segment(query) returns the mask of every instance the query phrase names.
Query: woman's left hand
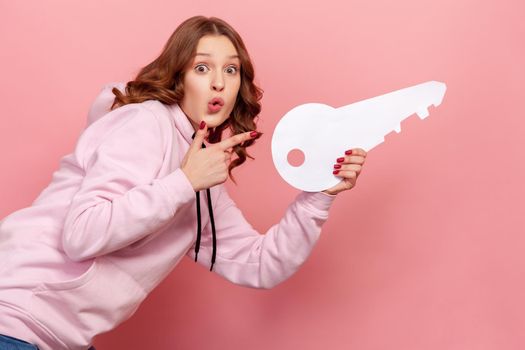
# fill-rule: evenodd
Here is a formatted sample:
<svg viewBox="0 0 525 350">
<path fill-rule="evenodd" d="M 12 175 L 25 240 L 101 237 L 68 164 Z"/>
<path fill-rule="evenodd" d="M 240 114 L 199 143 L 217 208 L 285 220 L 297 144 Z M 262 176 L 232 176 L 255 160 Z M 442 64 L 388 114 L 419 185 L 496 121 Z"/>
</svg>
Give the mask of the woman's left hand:
<svg viewBox="0 0 525 350">
<path fill-rule="evenodd" d="M 367 153 L 363 149 L 355 148 L 345 152 L 345 155 L 337 159 L 333 171 L 334 175 L 342 178 L 342 181 L 333 187 L 322 192 L 332 195 L 335 195 L 342 191 L 348 190 L 353 188 L 356 186 L 356 182 L 364 164 Z"/>
</svg>

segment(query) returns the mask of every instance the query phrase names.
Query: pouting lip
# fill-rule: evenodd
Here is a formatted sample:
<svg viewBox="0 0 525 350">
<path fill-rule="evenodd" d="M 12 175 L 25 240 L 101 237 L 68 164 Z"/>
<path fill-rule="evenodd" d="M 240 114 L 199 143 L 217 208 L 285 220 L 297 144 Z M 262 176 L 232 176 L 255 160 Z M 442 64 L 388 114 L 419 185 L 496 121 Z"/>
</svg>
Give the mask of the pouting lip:
<svg viewBox="0 0 525 350">
<path fill-rule="evenodd" d="M 209 101 L 209 104 L 214 104 L 216 103 L 220 105 L 221 106 L 225 105 L 224 104 L 224 103 L 223 99 L 219 97 L 216 97 Z"/>
</svg>

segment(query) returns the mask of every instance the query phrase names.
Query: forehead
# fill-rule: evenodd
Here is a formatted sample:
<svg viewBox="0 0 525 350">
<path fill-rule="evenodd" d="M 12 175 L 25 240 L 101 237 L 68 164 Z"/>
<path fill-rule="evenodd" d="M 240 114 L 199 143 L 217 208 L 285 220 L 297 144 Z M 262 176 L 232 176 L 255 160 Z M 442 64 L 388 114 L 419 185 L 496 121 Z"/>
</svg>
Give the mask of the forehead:
<svg viewBox="0 0 525 350">
<path fill-rule="evenodd" d="M 199 39 L 196 51 L 196 55 L 202 57 L 198 54 L 206 54 L 210 57 L 221 58 L 230 58 L 230 56 L 234 56 L 239 55 L 235 47 L 229 38 L 223 35 L 206 35 Z"/>
</svg>

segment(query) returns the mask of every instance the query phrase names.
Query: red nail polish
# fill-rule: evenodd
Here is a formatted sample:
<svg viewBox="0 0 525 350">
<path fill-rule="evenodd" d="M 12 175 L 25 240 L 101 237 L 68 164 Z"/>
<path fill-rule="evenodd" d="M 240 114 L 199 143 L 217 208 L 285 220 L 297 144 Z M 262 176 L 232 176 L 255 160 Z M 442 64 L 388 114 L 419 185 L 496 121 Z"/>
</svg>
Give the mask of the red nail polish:
<svg viewBox="0 0 525 350">
<path fill-rule="evenodd" d="M 252 131 L 250 134 L 250 135 L 252 138 L 258 136 L 258 132 L 256 131 Z"/>
<path fill-rule="evenodd" d="M 340 163 L 344 161 L 344 157 L 341 157 L 337 159 L 337 163 Z"/>
<path fill-rule="evenodd" d="M 202 130 L 202 128 L 203 130 L 206 124 L 204 120 L 202 121 L 201 122 L 199 128 L 200 129 Z"/>
<path fill-rule="evenodd" d="M 352 154 L 352 150 L 349 150 L 345 151 L 345 154 L 348 155 Z"/>
<path fill-rule="evenodd" d="M 338 174 L 339 172 L 339 170 L 335 170 L 334 169 L 333 174 Z"/>
<path fill-rule="evenodd" d="M 334 167 L 336 169 L 340 169 L 341 167 L 341 165 L 339 164 L 335 164 Z"/>
</svg>

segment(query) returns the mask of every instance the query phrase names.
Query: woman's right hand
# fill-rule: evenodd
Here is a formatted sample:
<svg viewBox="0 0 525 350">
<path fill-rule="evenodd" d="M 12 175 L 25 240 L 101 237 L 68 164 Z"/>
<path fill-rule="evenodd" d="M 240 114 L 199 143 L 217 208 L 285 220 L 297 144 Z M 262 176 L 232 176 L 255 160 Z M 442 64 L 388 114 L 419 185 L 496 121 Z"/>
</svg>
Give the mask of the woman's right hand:
<svg viewBox="0 0 525 350">
<path fill-rule="evenodd" d="M 256 137 L 258 133 L 255 131 L 238 134 L 214 144 L 209 145 L 205 148 L 201 147 L 207 132 L 207 126 L 204 121 L 201 121 L 201 128 L 197 131 L 192 143 L 181 164 L 181 169 L 189 180 L 195 191 L 199 191 L 227 181 L 228 175 L 228 168 L 232 154 L 231 148 L 238 144 Z"/>
</svg>

